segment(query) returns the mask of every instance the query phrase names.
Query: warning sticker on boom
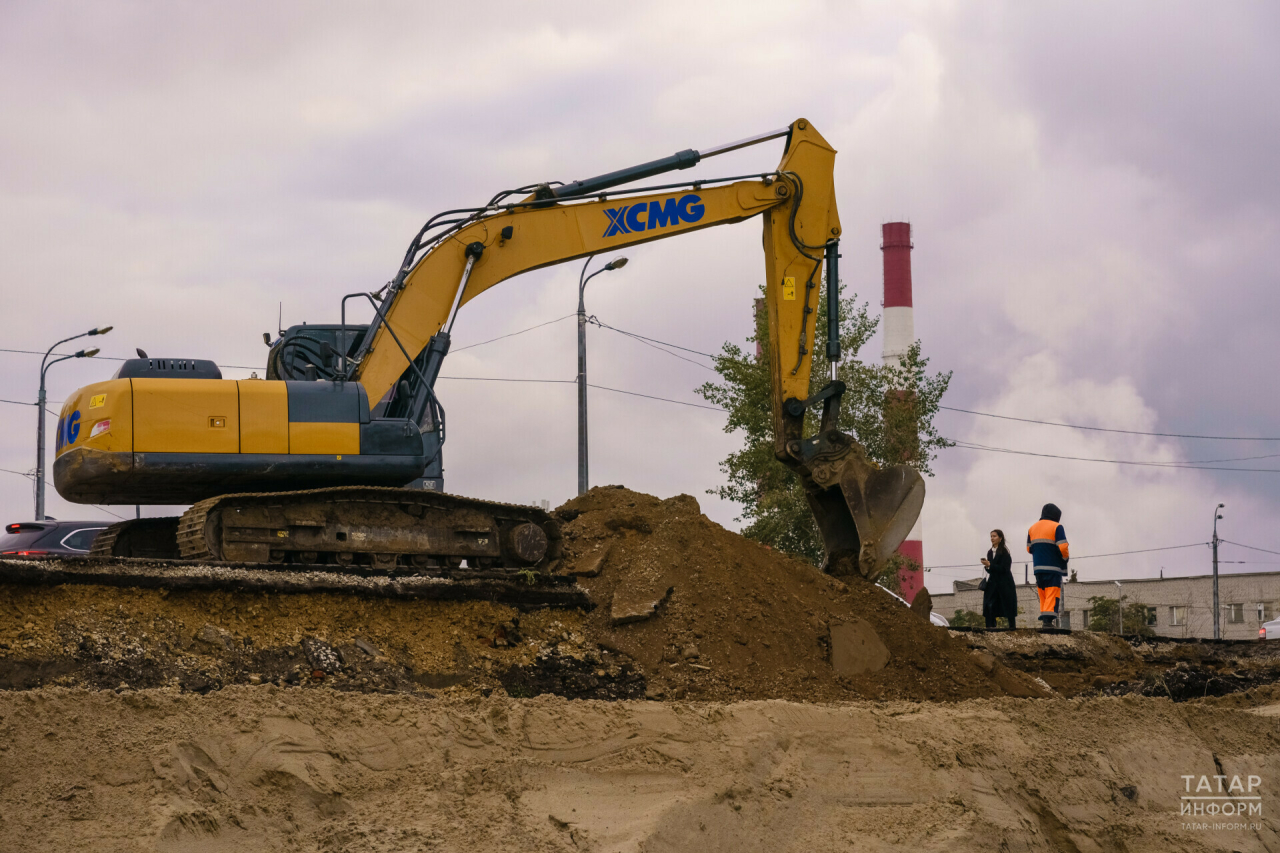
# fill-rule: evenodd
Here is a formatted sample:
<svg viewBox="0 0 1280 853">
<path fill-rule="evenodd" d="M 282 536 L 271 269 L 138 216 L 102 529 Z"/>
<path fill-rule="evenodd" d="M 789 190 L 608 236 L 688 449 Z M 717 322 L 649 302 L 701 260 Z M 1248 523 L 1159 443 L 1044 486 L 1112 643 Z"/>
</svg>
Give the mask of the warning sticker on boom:
<svg viewBox="0 0 1280 853">
<path fill-rule="evenodd" d="M 793 301 L 796 299 L 796 294 L 795 277 L 785 277 L 783 283 L 783 292 L 782 299 Z"/>
</svg>

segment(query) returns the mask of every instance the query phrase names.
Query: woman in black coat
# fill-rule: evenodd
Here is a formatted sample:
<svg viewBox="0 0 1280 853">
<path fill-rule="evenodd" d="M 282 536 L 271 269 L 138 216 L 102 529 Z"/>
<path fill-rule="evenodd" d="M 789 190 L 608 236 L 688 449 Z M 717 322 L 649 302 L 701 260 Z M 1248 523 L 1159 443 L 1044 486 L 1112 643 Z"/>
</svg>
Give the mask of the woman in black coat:
<svg viewBox="0 0 1280 853">
<path fill-rule="evenodd" d="M 997 529 L 990 532 L 992 547 L 988 552 L 987 557 L 981 561 L 988 573 L 983 602 L 983 612 L 987 628 L 995 628 L 997 617 L 1005 617 L 1011 630 L 1016 627 L 1017 602 L 1016 588 L 1011 569 L 1012 562 L 1011 555 L 1007 548 L 1003 532 Z"/>
</svg>

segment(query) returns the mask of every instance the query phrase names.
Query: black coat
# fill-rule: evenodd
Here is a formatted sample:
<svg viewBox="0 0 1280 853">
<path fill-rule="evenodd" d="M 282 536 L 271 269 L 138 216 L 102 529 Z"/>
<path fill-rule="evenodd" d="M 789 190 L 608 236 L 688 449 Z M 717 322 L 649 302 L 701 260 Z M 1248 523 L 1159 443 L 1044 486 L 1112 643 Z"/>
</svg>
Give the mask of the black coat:
<svg viewBox="0 0 1280 853">
<path fill-rule="evenodd" d="M 987 556 L 989 563 L 987 583 L 983 599 L 983 611 L 989 625 L 993 625 L 995 617 L 1005 617 L 1011 625 L 1015 624 L 1017 609 L 1017 601 L 1016 586 L 1011 572 L 1012 560 L 1007 548 L 1001 553 L 995 553 L 994 549 L 989 550 Z"/>
</svg>

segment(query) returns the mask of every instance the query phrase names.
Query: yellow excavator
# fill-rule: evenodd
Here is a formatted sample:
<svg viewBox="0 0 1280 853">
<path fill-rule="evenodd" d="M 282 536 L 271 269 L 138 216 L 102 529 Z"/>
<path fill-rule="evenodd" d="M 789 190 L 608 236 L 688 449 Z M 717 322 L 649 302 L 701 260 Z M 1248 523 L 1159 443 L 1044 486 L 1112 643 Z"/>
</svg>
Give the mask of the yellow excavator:
<svg viewBox="0 0 1280 853">
<path fill-rule="evenodd" d="M 459 309 L 490 288 L 525 271 L 759 216 L 763 229 L 776 456 L 800 476 L 824 540 L 829 564 L 874 578 L 909 531 L 924 501 L 924 480 L 909 466 L 878 468 L 854 439 L 835 428 L 843 383 L 834 378 L 839 352 L 839 224 L 833 178 L 835 151 L 807 120 L 800 119 L 785 128 L 703 151 L 692 150 L 585 180 L 537 184 L 498 193 L 483 207 L 445 211 L 430 219 L 413 239 L 394 278 L 380 292 L 344 296 L 340 324 L 293 326 L 271 344 L 265 379 L 226 380 L 211 360 L 142 357 L 126 360 L 113 378 L 70 394 L 59 418 L 54 477 L 58 493 L 72 502 L 111 504 L 193 504 L 180 517 L 139 519 L 112 525 L 94 542 L 93 555 L 238 562 L 451 576 L 462 569 L 512 572 L 544 569 L 561 555 L 557 519 L 541 509 L 454 496 L 443 492 L 444 408 L 434 389 Z M 710 157 L 776 139 L 785 140 L 782 160 L 773 172 L 639 187 L 627 184 L 693 166 Z M 810 396 L 814 335 L 824 262 L 826 266 L 831 382 Z M 347 302 L 371 303 L 375 316 L 367 326 L 346 323 Z M 803 435 L 806 410 L 822 404 L 821 426 L 813 436 Z"/>
</svg>

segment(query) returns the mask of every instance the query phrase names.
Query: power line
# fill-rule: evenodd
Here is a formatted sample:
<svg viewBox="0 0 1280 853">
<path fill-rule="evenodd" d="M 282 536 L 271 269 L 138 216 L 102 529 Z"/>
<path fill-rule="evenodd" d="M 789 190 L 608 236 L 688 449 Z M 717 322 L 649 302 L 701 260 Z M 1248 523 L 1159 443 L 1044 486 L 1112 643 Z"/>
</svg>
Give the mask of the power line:
<svg viewBox="0 0 1280 853">
<path fill-rule="evenodd" d="M 955 446 L 960 448 L 1027 456 L 1065 460 L 1094 462 L 1164 468 L 1248 472 L 1280 473 L 1280 469 L 1227 467 L 1216 467 L 1193 462 L 1157 462 L 1068 456 L 1017 450 L 989 446 L 949 439 Z M 1271 454 L 1264 456 L 1243 458 L 1270 458 L 1279 454 Z"/>
<path fill-rule="evenodd" d="M 37 355 L 43 356 L 47 354 L 39 351 L 29 351 L 25 350 L 0 348 L 0 352 Z M 124 358 L 97 355 L 92 357 L 101 360 L 125 361 Z M 75 353 L 50 353 L 50 355 L 61 356 L 73 356 Z"/>
<path fill-rule="evenodd" d="M 947 406 L 939 406 L 939 409 L 979 416 L 1035 424 L 1102 432 L 1159 437 L 1212 440 L 1243 441 L 1280 441 L 1280 437 L 1250 437 L 1152 432 L 1090 426 L 1001 415 Z M 693 354 L 719 361 L 736 361 L 725 356 L 708 353 L 620 329 L 596 320 L 597 325 L 639 340 L 674 348 Z M 1261 456 L 1245 458 L 1270 458 Z M 1145 463 L 1121 463 L 1125 464 L 1147 464 Z M 1226 469 L 1230 470 L 1251 470 L 1249 469 Z M 1091 461 L 1109 461 L 1107 460 L 1087 460 Z M 698 365 L 709 370 L 705 365 Z"/>
<path fill-rule="evenodd" d="M 29 479 L 34 480 L 34 474 L 17 471 L 10 469 L 0 468 L 0 472 L 11 473 Z M 124 517 L 117 514 L 109 510 L 102 506 L 94 504 L 88 504 L 117 518 L 124 520 Z"/>
<path fill-rule="evenodd" d="M 939 406 L 939 409 L 990 418 L 1084 430 L 1146 436 L 1212 440 L 1243 441 L 1280 441 L 1280 437 L 1250 437 L 1165 433 L 1098 427 L 1001 415 L 947 406 Z"/>
<path fill-rule="evenodd" d="M 445 379 L 463 381 L 479 381 L 523 383 L 564 384 L 576 384 L 576 380 L 533 379 L 531 378 L 506 378 L 484 377 L 454 376 L 440 376 L 439 379 Z"/>
<path fill-rule="evenodd" d="M 691 407 L 722 412 L 727 411 L 719 407 L 708 406 L 635 392 L 601 386 L 588 383 L 588 387 L 604 390 L 626 395 L 634 396 Z"/>
<path fill-rule="evenodd" d="M 635 340 L 643 345 L 662 352 L 673 357 L 712 372 L 717 372 L 714 368 L 672 352 L 664 347 L 676 345 L 666 344 L 660 346 L 651 339 L 615 328 L 598 320 L 594 315 L 588 321 L 603 329 L 610 330 Z M 696 353 L 700 355 L 706 354 Z"/>
<path fill-rule="evenodd" d="M 1270 554 L 1280 555 L 1280 551 L 1274 551 L 1255 547 L 1236 542 L 1229 540 L 1221 539 L 1218 541 L 1252 550 Z"/>
<path fill-rule="evenodd" d="M 588 383 L 588 387 L 626 395 L 639 397 L 691 407 L 722 412 L 727 411 L 719 407 L 709 406 L 652 395 Z M 483 381 L 529 383 L 573 384 L 577 384 L 577 380 L 563 380 L 516 378 L 470 377 L 462 376 L 441 376 L 440 379 L 447 379 L 465 381 Z"/>
<path fill-rule="evenodd" d="M 1130 555 L 1135 554 L 1184 549 L 1194 547 L 1208 546 L 1209 542 L 1199 542 L 1185 545 L 1173 546 L 1167 546 L 1099 554 L 1072 556 L 1071 560 L 1089 559 Z M 941 569 L 970 568 L 969 564 L 955 564 L 957 565 L 935 566 L 924 567 L 926 570 Z M 1028 565 L 1031 561 L 1025 560 L 1014 563 L 1014 565 Z"/>
<path fill-rule="evenodd" d="M 571 317 L 576 316 L 576 312 L 507 334 L 452 350 L 452 352 L 457 352 L 481 346 L 504 339 L 520 335 L 533 330 L 549 325 L 560 322 Z"/>
</svg>

